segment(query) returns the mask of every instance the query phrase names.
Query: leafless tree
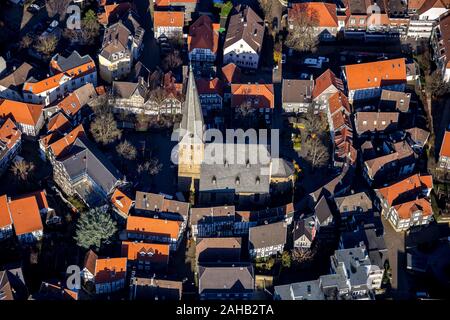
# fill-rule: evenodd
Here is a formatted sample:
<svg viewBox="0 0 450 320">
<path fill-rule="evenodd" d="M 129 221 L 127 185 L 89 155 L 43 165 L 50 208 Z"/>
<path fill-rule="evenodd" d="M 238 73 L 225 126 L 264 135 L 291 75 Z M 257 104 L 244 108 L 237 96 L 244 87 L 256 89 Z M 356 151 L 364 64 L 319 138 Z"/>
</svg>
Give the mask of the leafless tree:
<svg viewBox="0 0 450 320">
<path fill-rule="evenodd" d="M 312 137 L 308 139 L 303 145 L 305 157 L 310 162 L 313 169 L 320 167 L 324 165 L 328 162 L 329 156 L 329 152 L 326 146 L 319 137 Z"/>
<path fill-rule="evenodd" d="M 29 179 L 32 175 L 35 168 L 35 167 L 34 163 L 25 161 L 26 160 L 21 160 L 13 163 L 11 170 L 14 175 L 19 182 L 28 182 Z"/>
<path fill-rule="evenodd" d="M 61 22 L 65 17 L 67 8 L 72 1 L 73 0 L 47 0 L 46 2 L 46 6 L 49 17 L 53 17 L 58 14 Z"/>
<path fill-rule="evenodd" d="M 91 124 L 90 130 L 96 142 L 106 145 L 113 142 L 121 137 L 121 130 L 117 128 L 117 124 L 112 113 L 103 114 L 97 115 L 95 119 Z"/>
<path fill-rule="evenodd" d="M 113 107 L 114 101 L 115 99 L 113 94 L 109 92 L 106 93 L 106 94 L 98 96 L 95 100 L 89 102 L 89 106 L 92 108 L 93 112 L 97 115 L 103 115 L 114 112 L 113 111 Z"/>
<path fill-rule="evenodd" d="M 182 63 L 182 58 L 181 60 L 180 54 L 178 50 L 174 50 L 174 51 L 169 53 L 163 60 L 162 63 L 164 70 L 168 71 L 171 70 L 178 68 Z"/>
<path fill-rule="evenodd" d="M 259 5 L 262 10 L 264 14 L 264 17 L 266 21 L 271 22 L 273 18 L 273 16 L 272 11 L 276 0 L 258 0 Z"/>
<path fill-rule="evenodd" d="M 137 152 L 135 147 L 129 142 L 126 140 L 117 145 L 116 150 L 119 155 L 123 158 L 127 159 L 128 160 L 132 160 L 136 159 Z"/>
<path fill-rule="evenodd" d="M 29 48 L 32 44 L 33 44 L 34 40 L 31 34 L 27 34 L 21 39 L 20 44 L 20 48 L 25 49 Z"/>
<path fill-rule="evenodd" d="M 425 77 L 425 87 L 427 91 L 431 94 L 433 98 L 438 98 L 443 96 L 449 93 L 450 91 L 450 86 L 449 84 L 444 82 L 442 74 L 439 70 L 435 70 L 431 75 Z"/>
<path fill-rule="evenodd" d="M 56 36 L 52 35 L 48 35 L 46 36 L 42 36 L 38 38 L 38 40 L 34 46 L 36 50 L 46 57 L 48 57 L 55 51 L 58 44 L 58 40 Z"/>
<path fill-rule="evenodd" d="M 325 131 L 327 124 L 326 122 L 320 113 L 316 114 L 314 114 L 314 112 L 311 108 L 304 116 L 302 120 L 303 126 L 304 124 L 304 128 L 302 131 L 302 139 L 305 140 L 310 137 L 314 137 L 319 135 L 323 133 Z"/>
<path fill-rule="evenodd" d="M 299 51 L 313 51 L 317 46 L 318 42 L 317 35 L 315 29 L 319 23 L 319 16 L 317 11 L 313 9 L 308 9 L 301 4 L 292 8 L 289 15 L 289 32 L 288 36 L 286 40 L 286 45 L 289 47 Z"/>
<path fill-rule="evenodd" d="M 158 159 L 154 158 L 151 159 L 143 163 L 138 165 L 137 171 L 138 175 L 138 179 L 142 182 L 144 182 L 147 177 L 151 179 L 160 172 L 161 172 L 163 166 L 159 161 Z"/>
</svg>

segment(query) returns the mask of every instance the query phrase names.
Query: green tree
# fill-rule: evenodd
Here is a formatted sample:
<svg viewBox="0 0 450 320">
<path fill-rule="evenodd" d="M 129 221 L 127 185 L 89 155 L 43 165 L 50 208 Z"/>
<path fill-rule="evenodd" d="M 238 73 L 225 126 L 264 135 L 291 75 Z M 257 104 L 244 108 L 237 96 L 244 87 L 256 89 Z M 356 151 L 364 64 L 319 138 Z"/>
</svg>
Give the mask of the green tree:
<svg viewBox="0 0 450 320">
<path fill-rule="evenodd" d="M 109 213 L 103 212 L 98 207 L 87 212 L 82 213 L 77 223 L 76 234 L 74 238 L 79 246 L 85 249 L 99 249 L 103 245 L 109 242 L 117 230 L 116 224 L 112 219 Z"/>
</svg>

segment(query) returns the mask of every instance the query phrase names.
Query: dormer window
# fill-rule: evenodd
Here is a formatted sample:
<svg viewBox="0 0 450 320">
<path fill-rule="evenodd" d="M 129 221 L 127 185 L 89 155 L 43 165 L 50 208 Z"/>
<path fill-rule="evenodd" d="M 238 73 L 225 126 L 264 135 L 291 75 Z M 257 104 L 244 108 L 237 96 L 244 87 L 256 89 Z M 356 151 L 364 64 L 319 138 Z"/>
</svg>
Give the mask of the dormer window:
<svg viewBox="0 0 450 320">
<path fill-rule="evenodd" d="M 260 178 L 261 177 L 257 176 L 255 181 L 256 185 L 259 185 L 260 183 Z"/>
<path fill-rule="evenodd" d="M 240 183 L 240 178 L 238 177 L 236 177 L 235 182 L 236 185 L 239 185 Z"/>
<path fill-rule="evenodd" d="M 212 184 L 215 185 L 216 185 L 217 181 L 216 176 L 213 176 L 212 179 Z"/>
</svg>

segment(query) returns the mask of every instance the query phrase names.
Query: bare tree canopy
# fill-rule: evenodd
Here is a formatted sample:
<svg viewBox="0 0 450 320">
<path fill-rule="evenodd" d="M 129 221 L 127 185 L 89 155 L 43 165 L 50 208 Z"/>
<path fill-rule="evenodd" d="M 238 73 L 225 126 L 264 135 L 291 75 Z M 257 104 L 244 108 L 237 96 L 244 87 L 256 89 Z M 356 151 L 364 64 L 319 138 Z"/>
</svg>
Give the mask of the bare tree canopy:
<svg viewBox="0 0 450 320">
<path fill-rule="evenodd" d="M 304 6 L 299 5 L 294 7 L 290 9 L 289 18 L 289 33 L 285 44 L 289 47 L 299 51 L 311 51 L 315 49 L 318 43 L 317 35 L 315 29 L 319 23 L 319 16 L 317 11 L 313 9 L 305 10 Z"/>
<path fill-rule="evenodd" d="M 67 9 L 72 0 L 47 0 L 46 3 L 46 7 L 49 17 L 54 17 L 55 15 L 59 15 L 60 21 L 62 21 L 66 14 Z"/>
<path fill-rule="evenodd" d="M 259 5 L 263 12 L 265 17 L 266 21 L 270 21 L 272 16 L 272 10 L 274 3 L 274 1 L 278 1 L 276 0 L 258 0 Z"/>
<path fill-rule="evenodd" d="M 26 160 L 21 160 L 13 163 L 11 170 L 13 174 L 19 182 L 27 182 L 32 175 L 35 168 L 35 167 L 34 163 L 25 161 Z"/>
<path fill-rule="evenodd" d="M 162 61 L 163 69 L 167 71 L 175 69 L 179 67 L 182 63 L 183 62 L 180 56 L 180 54 L 178 50 L 174 50 L 174 51 L 169 53 Z"/>
<path fill-rule="evenodd" d="M 328 163 L 329 156 L 329 152 L 326 146 L 319 137 L 314 137 L 316 138 L 311 138 L 307 139 L 304 145 L 305 153 L 305 157 L 311 164 L 313 168 L 320 167 Z"/>
<path fill-rule="evenodd" d="M 116 150 L 119 155 L 123 158 L 124 158 L 128 160 L 134 160 L 136 157 L 137 153 L 136 149 L 131 143 L 126 140 L 117 145 Z"/>
<path fill-rule="evenodd" d="M 154 158 L 153 158 L 138 166 L 138 170 L 137 170 L 140 175 L 142 174 L 146 174 L 152 176 L 156 175 L 161 171 L 163 166 L 159 161 L 158 159 Z"/>
<path fill-rule="evenodd" d="M 37 42 L 34 47 L 39 52 L 46 57 L 48 57 L 55 51 L 58 44 L 58 40 L 56 36 L 52 35 L 47 35 L 49 36 L 43 36 L 39 37 Z"/>
<path fill-rule="evenodd" d="M 23 37 L 22 38 L 19 45 L 20 45 L 20 48 L 25 49 L 29 48 L 32 44 L 34 41 L 34 40 L 31 34 L 28 34 Z"/>
<path fill-rule="evenodd" d="M 122 130 L 118 129 L 116 121 L 115 121 L 112 113 L 107 113 L 105 114 L 97 115 L 95 119 L 91 124 L 90 130 L 96 142 L 106 145 L 113 142 L 121 137 L 121 131 Z"/>
</svg>

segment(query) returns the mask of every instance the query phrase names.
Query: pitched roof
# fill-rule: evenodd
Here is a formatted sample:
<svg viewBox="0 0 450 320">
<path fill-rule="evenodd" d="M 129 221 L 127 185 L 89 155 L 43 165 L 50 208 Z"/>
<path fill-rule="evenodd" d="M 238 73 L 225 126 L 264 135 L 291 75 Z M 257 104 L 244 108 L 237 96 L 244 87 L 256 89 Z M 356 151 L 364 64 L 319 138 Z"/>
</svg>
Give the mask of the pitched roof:
<svg viewBox="0 0 450 320">
<path fill-rule="evenodd" d="M 97 258 L 95 265 L 95 271 L 94 275 L 96 284 L 115 282 L 121 279 L 125 279 L 127 270 L 127 258 Z"/>
<path fill-rule="evenodd" d="M 21 85 L 29 78 L 30 78 L 30 75 L 33 71 L 33 67 L 29 64 L 25 62 L 24 62 L 16 69 L 15 69 L 9 74 L 0 79 L 0 86 L 2 86 L 8 88 L 17 88 Z"/>
<path fill-rule="evenodd" d="M 0 301 L 9 301 L 14 300 L 14 297 L 10 282 L 7 275 L 7 271 L 0 271 Z"/>
<path fill-rule="evenodd" d="M 441 156 L 450 157 L 450 131 L 446 131 L 444 134 L 443 140 L 441 146 L 439 155 Z"/>
<path fill-rule="evenodd" d="M 174 6 L 181 3 L 181 4 L 188 3 L 196 3 L 200 0 L 155 0 L 156 5 L 159 6 L 165 7 L 166 6 Z"/>
<path fill-rule="evenodd" d="M 355 90 L 369 88 L 375 88 L 383 86 L 402 83 L 406 82 L 406 66 L 404 57 L 398 59 L 382 60 L 380 61 L 365 63 L 350 65 L 346 65 L 344 69 L 346 77 L 348 90 Z"/>
<path fill-rule="evenodd" d="M 93 65 L 93 59 L 88 55 L 81 56 L 75 49 L 69 56 L 65 57 L 59 54 L 55 54 L 50 62 L 51 68 L 60 72 L 66 72 L 70 73 L 72 71 L 76 68 L 78 68 L 87 64 Z M 95 63 L 94 66 L 95 68 Z"/>
<path fill-rule="evenodd" d="M 203 78 L 198 79 L 196 80 L 198 93 L 199 95 L 206 94 L 217 94 L 221 96 L 223 96 L 223 85 L 221 79 L 220 81 L 217 77 L 215 78 L 210 80 Z"/>
<path fill-rule="evenodd" d="M 241 70 L 236 64 L 232 63 L 228 63 L 227 65 L 223 66 L 221 70 L 223 75 L 224 80 L 228 83 L 239 83 L 241 80 Z"/>
<path fill-rule="evenodd" d="M 50 118 L 48 123 L 47 126 L 47 130 L 50 132 L 54 131 L 58 131 L 58 130 L 63 132 L 67 130 L 68 129 L 70 129 L 71 125 L 69 121 L 66 116 L 62 112 L 58 112 Z"/>
<path fill-rule="evenodd" d="M 11 215 L 14 225 L 15 232 L 17 236 L 29 233 L 36 231 L 43 230 L 43 226 L 39 209 L 39 205 L 37 197 L 34 195 L 29 195 L 25 196 L 22 196 L 12 199 L 8 204 Z"/>
<path fill-rule="evenodd" d="M 127 232 L 146 233 L 167 236 L 177 240 L 181 225 L 181 221 L 174 221 L 162 219 L 147 218 L 145 217 L 130 216 L 127 220 L 126 228 Z"/>
<path fill-rule="evenodd" d="M 114 93 L 118 98 L 122 98 L 127 99 L 131 97 L 137 91 L 139 95 L 145 99 L 147 98 L 147 92 L 148 94 L 147 87 L 141 82 L 135 82 L 137 83 L 132 82 L 118 81 L 113 81 L 112 88 L 114 92 Z"/>
<path fill-rule="evenodd" d="M 450 4 L 449 2 L 448 4 L 448 0 L 425 0 L 418 10 L 416 11 L 420 14 L 422 14 L 433 8 L 446 8 L 446 4 L 447 6 L 447 8 Z"/>
<path fill-rule="evenodd" d="M 199 266 L 199 293 L 222 292 L 228 292 L 251 293 L 254 291 L 255 286 L 255 282 L 253 266 L 251 265 L 247 265 L 226 267 L 213 267 Z"/>
<path fill-rule="evenodd" d="M 341 109 L 346 113 L 349 114 L 351 113 L 351 108 L 348 99 L 344 93 L 340 91 L 338 91 L 330 96 L 328 102 L 330 113 L 332 115 L 337 111 Z"/>
<path fill-rule="evenodd" d="M 410 194 L 411 192 L 420 193 L 425 189 L 431 189 L 433 186 L 432 175 L 427 175 L 415 174 L 413 175 L 393 184 L 383 188 L 377 189 L 378 192 L 387 202 L 390 205 L 394 204 L 397 200 L 406 194 Z"/>
<path fill-rule="evenodd" d="M 287 226 L 285 222 L 281 220 L 281 222 L 266 224 L 249 228 L 249 249 L 256 249 L 274 246 L 283 245 L 286 243 L 287 230 Z"/>
<path fill-rule="evenodd" d="M 157 213 L 162 212 L 178 214 L 183 218 L 187 218 L 189 211 L 189 202 L 184 202 L 178 201 L 165 198 L 165 196 L 160 194 L 148 193 L 137 191 L 135 198 L 135 208 L 138 210 L 152 211 Z"/>
<path fill-rule="evenodd" d="M 47 282 L 42 282 L 39 291 L 33 298 L 36 300 L 48 300 L 57 301 L 62 300 L 67 301 L 78 300 L 78 292 L 66 288 L 60 284 L 51 283 Z"/>
<path fill-rule="evenodd" d="M 12 220 L 11 215 L 9 211 L 8 203 L 8 199 L 7 195 L 3 195 L 1 196 L 0 197 L 0 229 L 8 226 L 12 225 Z"/>
<path fill-rule="evenodd" d="M 164 279 L 155 279 L 155 277 L 150 278 L 140 277 L 132 277 L 132 298 L 138 300 L 180 300 L 182 295 L 183 285 L 182 281 L 176 281 Z"/>
<path fill-rule="evenodd" d="M 315 211 L 315 215 L 320 223 L 324 222 L 327 219 L 333 215 L 327 200 L 325 196 L 322 196 L 319 200 L 315 206 L 314 211 Z"/>
<path fill-rule="evenodd" d="M 89 250 L 86 254 L 85 256 L 84 263 L 84 268 L 85 268 L 93 275 L 95 274 L 95 270 L 96 262 L 98 258 L 98 256 L 93 250 Z"/>
<path fill-rule="evenodd" d="M 178 11 L 154 11 L 154 17 L 153 23 L 155 28 L 162 27 L 177 27 L 182 28 L 184 25 L 184 12 Z"/>
<path fill-rule="evenodd" d="M 190 225 L 196 225 L 203 222 L 206 223 L 210 223 L 216 219 L 228 218 L 234 222 L 235 216 L 235 206 L 216 206 L 218 207 L 196 208 L 191 208 L 190 219 Z"/>
<path fill-rule="evenodd" d="M 71 147 L 78 137 L 86 135 L 85 134 L 85 132 L 82 123 L 75 128 L 59 140 L 51 144 L 50 147 L 53 153 L 56 158 L 60 157 L 66 151 Z"/>
<path fill-rule="evenodd" d="M 242 238 L 226 237 L 220 237 L 218 238 L 200 238 L 197 240 L 195 252 L 196 256 L 196 260 L 198 263 L 213 262 L 211 263 L 220 262 L 236 262 L 240 261 Z"/>
<path fill-rule="evenodd" d="M 180 126 L 180 128 L 186 132 L 182 139 L 191 141 L 191 139 L 203 141 L 203 132 L 204 120 L 196 83 L 192 67 L 190 67 L 189 72 L 188 81 L 186 91 L 186 97 L 183 106 L 182 120 Z"/>
<path fill-rule="evenodd" d="M 0 101 L 0 117 L 6 117 L 10 116 L 18 123 L 29 125 L 35 127 L 38 123 L 41 117 L 43 110 L 43 105 L 32 104 L 15 101 L 4 99 L 6 100 Z"/>
<path fill-rule="evenodd" d="M 410 93 L 400 92 L 388 90 L 382 90 L 381 96 L 379 104 L 379 108 L 384 111 L 385 107 L 392 110 L 397 110 L 401 112 L 408 112 L 410 105 L 411 95 Z"/>
<path fill-rule="evenodd" d="M 422 129 L 418 127 L 415 127 L 404 130 L 410 135 L 410 137 L 414 142 L 415 143 L 423 147 L 428 139 L 430 135 L 430 132 L 426 130 Z"/>
<path fill-rule="evenodd" d="M 129 2 L 120 2 L 122 3 L 117 3 L 107 4 L 101 7 L 105 10 L 99 14 L 98 15 L 98 22 L 103 25 L 107 25 L 116 19 L 117 19 L 126 12 L 132 8 L 132 4 Z"/>
<path fill-rule="evenodd" d="M 432 214 L 433 213 L 430 201 L 428 199 L 424 198 L 420 198 L 420 199 L 413 200 L 408 202 L 399 204 L 394 206 L 395 210 L 397 211 L 398 215 L 401 219 L 410 219 L 413 214 L 418 210 L 422 211 L 423 216 L 428 216 Z"/>
<path fill-rule="evenodd" d="M 399 112 L 368 112 L 360 111 L 355 114 L 355 125 L 357 133 L 361 134 L 365 132 L 381 132 L 396 129 L 398 123 L 399 117 Z"/>
<path fill-rule="evenodd" d="M 258 83 L 254 84 L 232 84 L 231 87 L 231 103 L 233 107 L 239 107 L 242 103 L 246 103 L 250 102 L 253 108 L 274 108 L 274 89 L 273 84 L 261 84 Z"/>
<path fill-rule="evenodd" d="M 93 99 L 97 97 L 97 93 L 94 87 L 91 83 L 86 83 L 86 84 L 77 89 L 70 93 L 64 98 L 56 105 L 64 111 L 66 115 L 72 116 L 76 114 L 83 106 Z"/>
<path fill-rule="evenodd" d="M 241 40 L 245 41 L 255 52 L 259 53 L 261 49 L 264 37 L 264 28 L 263 21 L 250 7 L 246 6 L 241 6 L 239 12 L 238 12 L 230 17 L 226 35 L 225 39 L 224 48 L 226 48 Z"/>
<path fill-rule="evenodd" d="M 300 220 L 295 223 L 293 231 L 293 237 L 294 241 L 299 239 L 300 237 L 305 236 L 308 240 L 312 242 L 314 239 L 316 234 L 316 230 L 314 218 L 315 217 L 311 216 L 310 217 L 303 219 Z"/>
<path fill-rule="evenodd" d="M 169 244 L 142 243 L 138 242 L 122 241 L 122 256 L 126 257 L 129 260 L 134 261 L 136 260 L 145 262 L 163 264 L 167 264 L 169 259 Z"/>
<path fill-rule="evenodd" d="M 8 149 L 12 148 L 21 138 L 22 133 L 21 132 L 16 126 L 14 122 L 9 118 L 7 118 L 5 122 L 0 126 L 0 142 L 4 143 Z"/>
<path fill-rule="evenodd" d="M 316 22 L 318 27 L 338 27 L 338 19 L 336 13 L 336 5 L 331 3 L 315 2 L 308 2 L 304 3 L 294 3 L 288 13 L 290 19 L 295 19 L 296 12 L 307 12 L 310 17 Z"/>
<path fill-rule="evenodd" d="M 313 91 L 313 98 L 317 98 L 320 95 L 327 89 L 331 86 L 334 86 L 337 90 L 342 91 L 344 90 L 344 86 L 341 79 L 340 79 L 329 69 L 328 69 L 320 75 L 315 81 L 315 83 Z"/>
<path fill-rule="evenodd" d="M 120 190 L 117 187 L 111 197 L 111 201 L 114 207 L 121 212 L 127 216 L 128 216 L 130 210 L 133 204 L 133 200 Z"/>
<path fill-rule="evenodd" d="M 372 201 L 365 191 L 357 193 L 347 195 L 340 197 L 335 197 L 335 202 L 338 209 L 341 213 L 346 211 L 350 212 L 359 210 L 356 208 L 361 208 L 365 212 L 372 210 L 373 206 Z"/>
<path fill-rule="evenodd" d="M 219 36 L 218 32 L 214 30 L 213 24 L 209 16 L 205 15 L 202 15 L 190 26 L 189 31 L 188 40 L 188 44 L 189 52 L 196 48 L 208 49 L 212 51 L 210 52 L 216 53 L 218 48 Z"/>
</svg>

